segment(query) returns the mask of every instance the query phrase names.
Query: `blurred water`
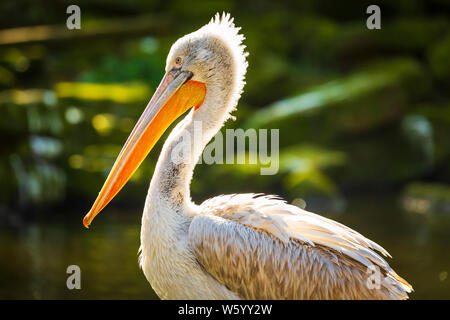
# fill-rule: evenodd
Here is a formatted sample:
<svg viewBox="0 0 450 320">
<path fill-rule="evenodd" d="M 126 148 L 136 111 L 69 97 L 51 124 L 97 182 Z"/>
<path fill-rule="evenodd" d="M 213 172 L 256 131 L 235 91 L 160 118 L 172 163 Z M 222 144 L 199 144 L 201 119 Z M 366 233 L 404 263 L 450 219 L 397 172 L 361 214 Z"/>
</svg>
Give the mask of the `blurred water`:
<svg viewBox="0 0 450 320">
<path fill-rule="evenodd" d="M 82 226 L 82 213 L 64 212 L 53 214 L 51 219 L 38 219 L 33 223 L 0 226 L 0 299 L 157 299 L 137 263 L 137 253 L 139 246 L 140 212 L 120 212 L 110 208 L 97 217 L 91 229 L 87 230 Z M 392 197 L 378 197 L 361 197 L 349 200 L 347 207 L 342 213 L 332 213 L 324 214 L 355 229 L 385 247 L 393 257 L 389 262 L 394 269 L 414 286 L 415 291 L 410 297 L 414 299 L 450 299 L 450 251 L 448 247 L 450 240 L 450 218 L 443 216 L 426 216 L 404 212 Z M 66 286 L 66 267 L 73 264 L 79 265 L 81 269 L 81 290 L 68 290 Z"/>
<path fill-rule="evenodd" d="M 106 214 L 98 217 L 91 229 L 87 230 L 82 225 L 82 214 L 78 215 L 70 213 L 61 212 L 59 216 L 51 220 L 34 222 L 18 228 L 3 228 L 0 232 L 0 299 L 157 299 L 139 267 L 137 261 L 139 244 L 140 224 L 140 212 L 119 212 L 110 210 Z M 81 270 L 81 290 L 68 290 L 66 286 L 67 277 L 66 270 L 68 266 L 73 264 L 79 266 Z"/>
</svg>

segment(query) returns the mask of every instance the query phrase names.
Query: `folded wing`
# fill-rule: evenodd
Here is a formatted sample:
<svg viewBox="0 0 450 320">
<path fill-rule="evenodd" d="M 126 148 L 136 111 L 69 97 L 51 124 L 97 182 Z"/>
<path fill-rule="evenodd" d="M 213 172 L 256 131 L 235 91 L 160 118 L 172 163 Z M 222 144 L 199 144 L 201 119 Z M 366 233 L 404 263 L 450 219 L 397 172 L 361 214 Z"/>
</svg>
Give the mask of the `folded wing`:
<svg viewBox="0 0 450 320">
<path fill-rule="evenodd" d="M 353 230 L 337 222 L 303 210 L 276 197 L 253 194 L 240 194 L 221 196 L 207 200 L 200 206 L 202 214 L 194 218 L 189 228 L 189 242 L 199 263 L 220 282 L 244 299 L 406 299 L 413 288 L 392 270 L 388 264 L 376 251 L 386 256 L 390 256 L 382 247 Z"/>
</svg>

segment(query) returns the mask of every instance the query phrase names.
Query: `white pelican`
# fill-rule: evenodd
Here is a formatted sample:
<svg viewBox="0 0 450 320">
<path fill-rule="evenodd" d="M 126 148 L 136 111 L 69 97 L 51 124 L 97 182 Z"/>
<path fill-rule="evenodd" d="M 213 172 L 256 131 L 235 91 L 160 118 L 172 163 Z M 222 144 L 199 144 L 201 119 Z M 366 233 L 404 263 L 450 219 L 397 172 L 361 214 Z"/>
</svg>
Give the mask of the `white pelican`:
<svg viewBox="0 0 450 320">
<path fill-rule="evenodd" d="M 382 247 L 342 224 L 288 204 L 277 197 L 254 194 L 237 194 L 217 196 L 196 206 L 191 200 L 189 187 L 195 165 L 206 145 L 219 130 L 235 108 L 242 92 L 247 65 L 244 39 L 229 14 L 217 15 L 209 23 L 198 30 L 181 38 L 172 46 L 166 62 L 166 74 L 126 142 L 96 200 L 83 222 L 87 228 L 94 218 L 121 189 L 169 125 L 188 109 L 193 108 L 170 134 L 161 151 L 149 189 L 142 218 L 140 257 L 140 266 L 155 292 L 163 299 L 406 299 L 413 288 L 392 270 L 388 264 L 376 251 L 386 256 L 390 256 Z M 179 144 L 186 144 L 194 150 L 192 160 L 174 162 L 170 155 Z M 189 133 L 193 136 L 194 121 L 202 121 L 202 141 L 183 139 L 184 134 Z M 378 276 L 379 281 L 369 282 L 371 274 Z M 378 275 L 367 270 L 379 270 Z"/>
</svg>

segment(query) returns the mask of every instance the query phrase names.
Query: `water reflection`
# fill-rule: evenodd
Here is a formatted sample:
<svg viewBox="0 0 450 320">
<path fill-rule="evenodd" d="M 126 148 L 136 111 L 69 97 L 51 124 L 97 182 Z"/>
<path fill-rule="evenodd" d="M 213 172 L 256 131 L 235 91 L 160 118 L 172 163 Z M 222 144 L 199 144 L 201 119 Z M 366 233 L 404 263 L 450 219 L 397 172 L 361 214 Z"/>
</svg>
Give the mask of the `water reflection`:
<svg viewBox="0 0 450 320">
<path fill-rule="evenodd" d="M 139 247 L 140 213 L 110 212 L 99 219 L 99 223 L 90 230 L 83 229 L 80 218 L 73 214 L 65 221 L 55 216 L 55 221 L 36 222 L 29 225 L 14 229 L 4 227 L 0 236 L 0 249 L 1 255 L 0 272 L 2 276 L 0 280 L 0 299 L 15 299 L 19 298 L 32 299 L 158 299 L 148 284 L 137 263 L 137 252 Z M 73 263 L 80 266 L 82 275 L 81 290 L 68 290 L 66 286 L 66 268 Z"/>
<path fill-rule="evenodd" d="M 139 246 L 140 212 L 121 212 L 110 209 L 98 217 L 94 226 L 89 230 L 84 229 L 81 224 L 82 214 L 71 214 L 62 211 L 52 215 L 52 219 L 40 219 L 31 223 L 13 227 L 4 223 L 0 228 L 0 299 L 157 299 L 137 263 L 137 253 Z M 411 297 L 415 299 L 447 299 L 450 295 L 450 280 L 448 276 L 450 269 L 450 253 L 448 246 L 450 239 L 450 218 L 443 216 L 426 217 L 401 210 L 398 202 L 390 196 L 377 196 L 351 198 L 344 212 L 323 214 L 353 228 L 374 240 L 387 249 L 394 258 L 388 261 L 395 270 L 413 284 L 415 291 Z M 73 264 L 79 265 L 82 273 L 81 290 L 67 290 L 66 285 L 66 267 Z M 310 204 L 307 208 L 311 210 L 316 209 Z"/>
</svg>

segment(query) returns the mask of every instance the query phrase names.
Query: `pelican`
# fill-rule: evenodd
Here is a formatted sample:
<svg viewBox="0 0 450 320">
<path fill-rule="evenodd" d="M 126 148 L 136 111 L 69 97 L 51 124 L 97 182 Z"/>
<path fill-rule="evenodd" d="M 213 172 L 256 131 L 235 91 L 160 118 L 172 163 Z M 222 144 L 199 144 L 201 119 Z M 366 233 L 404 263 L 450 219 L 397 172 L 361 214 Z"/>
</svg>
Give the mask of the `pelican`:
<svg viewBox="0 0 450 320">
<path fill-rule="evenodd" d="M 139 264 L 155 292 L 163 299 L 407 299 L 412 287 L 392 269 L 382 256 L 390 256 L 384 248 L 353 230 L 337 222 L 289 204 L 276 196 L 257 194 L 241 194 L 223 195 L 204 201 L 200 206 L 191 201 L 190 185 L 195 165 L 206 145 L 220 129 L 236 107 L 244 87 L 247 65 L 244 38 L 228 13 L 214 16 L 206 26 L 177 40 L 171 48 L 167 58 L 164 77 L 127 140 L 89 213 L 83 219 L 84 226 L 88 228 L 94 218 L 122 188 L 170 124 L 189 109 L 187 115 L 171 132 L 162 149 L 149 187 L 142 218 Z M 175 162 L 171 155 L 179 145 L 191 148 L 190 158 Z M 194 136 L 194 122 L 202 123 L 202 139 L 183 139 L 186 134 Z"/>
</svg>

